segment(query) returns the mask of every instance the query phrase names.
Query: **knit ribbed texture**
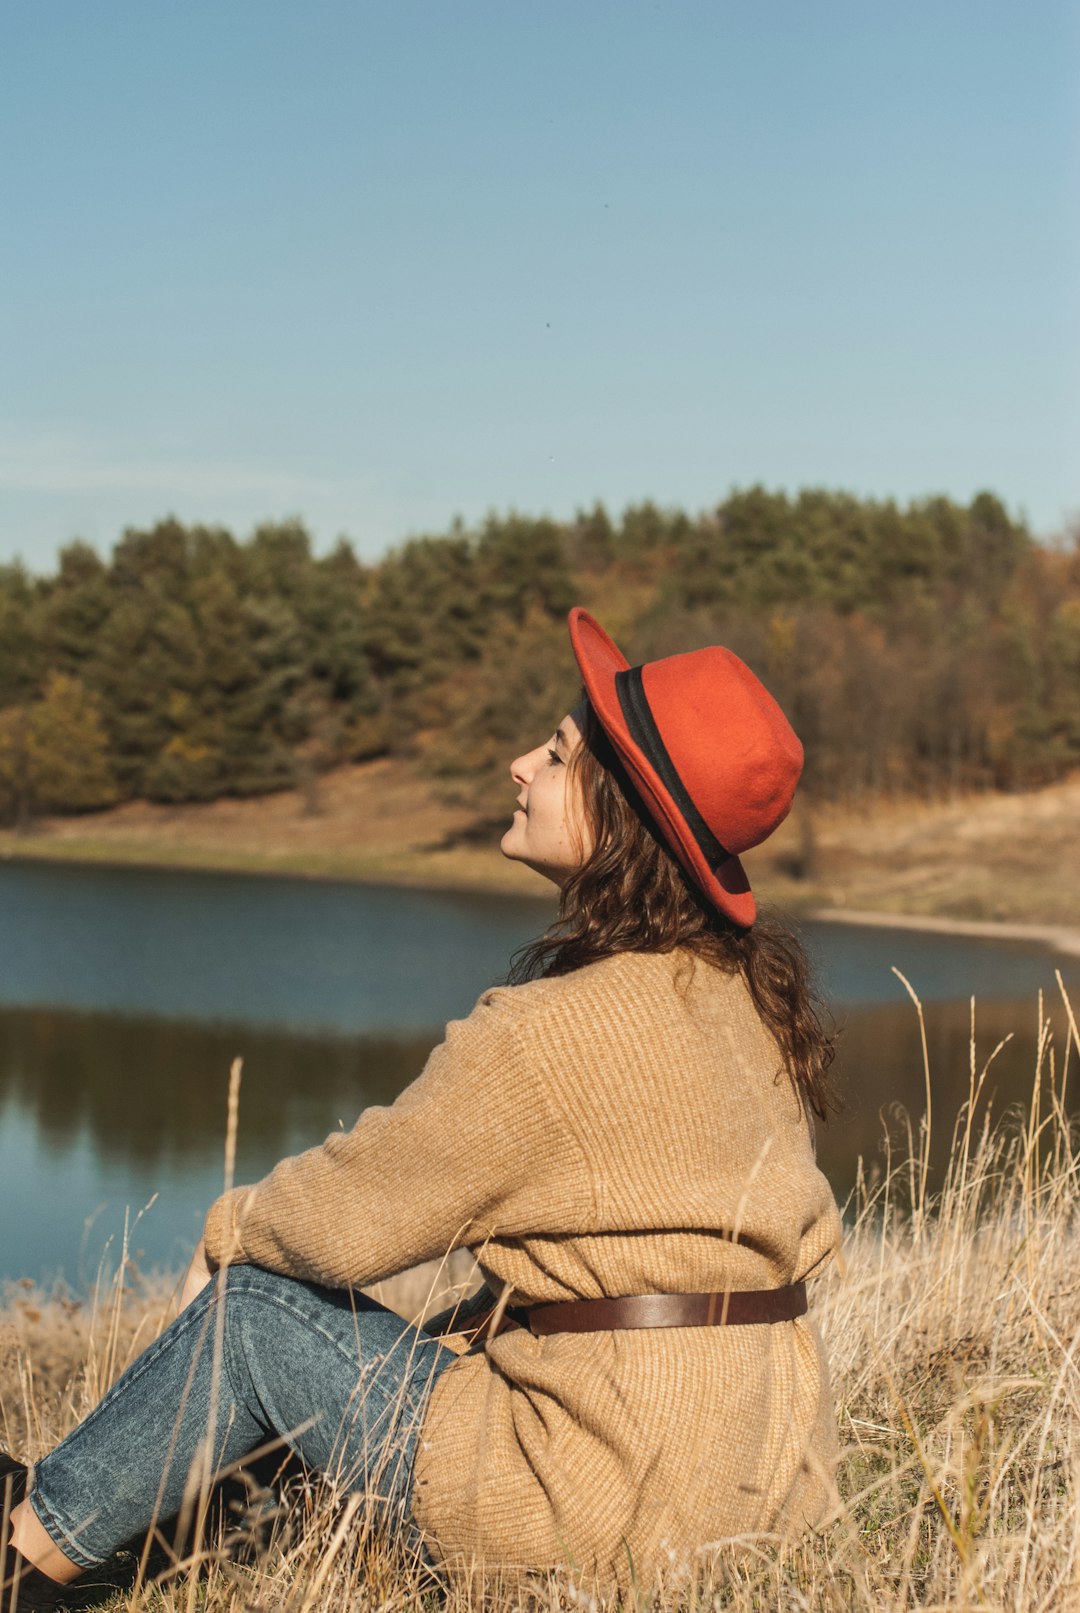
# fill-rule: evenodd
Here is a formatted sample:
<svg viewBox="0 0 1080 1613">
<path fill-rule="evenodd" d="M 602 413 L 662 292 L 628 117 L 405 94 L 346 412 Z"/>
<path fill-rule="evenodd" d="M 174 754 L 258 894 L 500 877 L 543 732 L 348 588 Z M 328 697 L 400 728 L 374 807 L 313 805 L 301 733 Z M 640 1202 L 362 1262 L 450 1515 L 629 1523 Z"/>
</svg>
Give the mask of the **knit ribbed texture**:
<svg viewBox="0 0 1080 1613">
<path fill-rule="evenodd" d="M 814 1161 L 811 1126 L 743 982 L 678 953 L 618 955 L 565 976 L 486 991 L 466 1020 L 451 1022 L 420 1076 L 390 1107 L 368 1108 L 353 1129 L 279 1165 L 260 1184 L 219 1198 L 206 1221 L 207 1252 L 335 1286 L 367 1284 L 460 1245 L 474 1248 L 495 1294 L 508 1282 L 518 1304 L 648 1293 L 777 1287 L 808 1278 L 826 1263 L 838 1243 L 839 1219 L 832 1193 Z M 624 1331 L 539 1338 L 514 1329 L 460 1357 L 436 1382 L 417 1451 L 414 1511 L 442 1560 L 537 1566 L 564 1564 L 625 1579 L 630 1560 L 639 1583 L 659 1569 L 687 1566 L 708 1543 L 753 1530 L 797 1531 L 820 1514 L 836 1449 L 828 1382 L 816 1326 L 810 1317 L 773 1325 Z"/>
</svg>

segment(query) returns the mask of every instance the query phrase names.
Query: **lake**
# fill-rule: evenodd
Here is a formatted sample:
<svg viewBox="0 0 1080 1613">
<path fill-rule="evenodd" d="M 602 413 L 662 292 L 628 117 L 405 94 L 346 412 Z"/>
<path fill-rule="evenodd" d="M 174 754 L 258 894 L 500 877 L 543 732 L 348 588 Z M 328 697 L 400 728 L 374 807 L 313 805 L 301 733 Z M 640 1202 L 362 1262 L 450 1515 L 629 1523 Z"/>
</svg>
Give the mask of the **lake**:
<svg viewBox="0 0 1080 1613">
<path fill-rule="evenodd" d="M 63 1278 L 81 1288 L 114 1262 L 128 1214 L 136 1263 L 179 1269 L 189 1256 L 207 1206 L 221 1190 L 228 1072 L 235 1056 L 244 1058 L 236 1180 L 254 1181 L 284 1155 L 311 1146 L 372 1103 L 388 1103 L 418 1073 L 447 1020 L 467 1014 L 481 990 L 504 976 L 512 950 L 540 932 L 555 912 L 549 901 L 244 875 L 13 862 L 0 866 L 0 1277 Z M 819 1158 L 841 1199 L 851 1186 L 858 1158 L 880 1160 L 881 1109 L 895 1102 L 923 1110 L 923 1067 L 917 1014 L 890 966 L 903 970 L 925 1005 L 934 1095 L 937 1163 L 945 1158 L 950 1123 L 968 1087 L 970 996 L 975 994 L 978 1063 L 1011 1033 L 987 1083 L 998 1108 L 1027 1097 L 1035 1064 L 1039 989 L 1043 990 L 1059 1063 L 1066 1034 L 1055 967 L 1080 1006 L 1080 957 L 1057 957 L 1040 947 L 890 928 L 803 923 L 800 927 L 842 1030 L 836 1067 L 844 1109 L 819 1135 Z"/>
</svg>

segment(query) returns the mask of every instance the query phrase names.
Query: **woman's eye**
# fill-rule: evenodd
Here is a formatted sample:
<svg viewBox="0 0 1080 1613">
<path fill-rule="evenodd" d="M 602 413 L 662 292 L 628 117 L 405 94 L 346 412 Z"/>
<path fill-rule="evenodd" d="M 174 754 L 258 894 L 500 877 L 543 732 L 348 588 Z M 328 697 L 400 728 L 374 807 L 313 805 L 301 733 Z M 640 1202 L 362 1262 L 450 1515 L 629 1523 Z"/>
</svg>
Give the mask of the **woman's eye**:
<svg viewBox="0 0 1080 1613">
<path fill-rule="evenodd" d="M 550 760 L 557 764 L 561 764 L 561 758 L 555 750 L 549 748 L 548 753 Z"/>
</svg>

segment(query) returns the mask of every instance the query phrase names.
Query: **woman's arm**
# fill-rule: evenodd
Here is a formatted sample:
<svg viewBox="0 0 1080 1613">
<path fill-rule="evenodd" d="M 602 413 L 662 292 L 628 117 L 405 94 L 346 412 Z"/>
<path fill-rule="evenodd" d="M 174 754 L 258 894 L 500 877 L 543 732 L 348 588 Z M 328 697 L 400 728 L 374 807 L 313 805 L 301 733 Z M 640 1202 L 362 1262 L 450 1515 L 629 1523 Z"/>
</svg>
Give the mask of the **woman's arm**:
<svg viewBox="0 0 1080 1613">
<path fill-rule="evenodd" d="M 179 1306 L 182 1311 L 212 1279 L 212 1274 L 207 1263 L 204 1238 L 200 1238 L 197 1244 L 182 1285 Z"/>
<path fill-rule="evenodd" d="M 258 1184 L 222 1195 L 208 1214 L 204 1237 L 210 1263 L 245 1261 L 337 1288 L 369 1284 L 457 1247 L 530 1229 L 536 1218 L 538 1195 L 549 1200 L 554 1183 L 561 1204 L 587 1224 L 592 1198 L 577 1146 L 547 1100 L 544 1082 L 538 1080 L 530 1038 L 520 1035 L 513 990 L 486 992 L 466 1020 L 450 1021 L 444 1041 L 433 1050 L 421 1074 L 392 1105 L 367 1108 L 349 1132 L 333 1132 L 321 1146 L 282 1161 Z"/>
<path fill-rule="evenodd" d="M 457 1334 L 470 1335 L 474 1330 L 474 1324 L 480 1322 L 493 1311 L 498 1301 L 486 1281 L 477 1292 L 447 1308 L 429 1319 L 423 1325 L 424 1331 L 436 1337 Z"/>
</svg>

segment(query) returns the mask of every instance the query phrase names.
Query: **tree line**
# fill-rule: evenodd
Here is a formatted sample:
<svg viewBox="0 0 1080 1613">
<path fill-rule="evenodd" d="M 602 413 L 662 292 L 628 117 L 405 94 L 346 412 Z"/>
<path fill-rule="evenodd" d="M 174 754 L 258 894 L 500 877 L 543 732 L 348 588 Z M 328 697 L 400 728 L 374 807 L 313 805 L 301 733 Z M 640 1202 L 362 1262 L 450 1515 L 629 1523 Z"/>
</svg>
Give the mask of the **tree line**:
<svg viewBox="0 0 1080 1613">
<path fill-rule="evenodd" d="M 977 788 L 1022 789 L 1055 779 L 1080 763 L 1080 530 L 1054 549 L 1040 545 L 989 491 L 963 505 L 941 496 L 899 504 L 811 488 L 792 497 L 753 486 L 697 517 L 643 502 L 613 519 L 601 504 L 565 523 L 513 513 L 406 542 L 372 565 L 361 562 L 345 539 L 319 558 L 300 520 L 263 524 L 244 542 L 225 529 L 166 520 L 147 530 L 126 530 L 107 560 L 78 539 L 61 550 L 55 575 L 33 577 L 20 562 L 0 566 L 0 822 L 23 825 L 42 812 L 83 812 L 133 798 L 179 803 L 301 787 L 317 809 L 319 776 L 339 764 L 394 753 L 414 756 L 440 795 L 470 805 L 480 821 L 505 817 L 507 760 L 545 738 L 578 691 L 564 623 L 571 603 L 588 605 L 636 660 L 722 642 L 746 659 L 784 706 L 807 749 L 806 788 L 819 801 Z"/>
</svg>

